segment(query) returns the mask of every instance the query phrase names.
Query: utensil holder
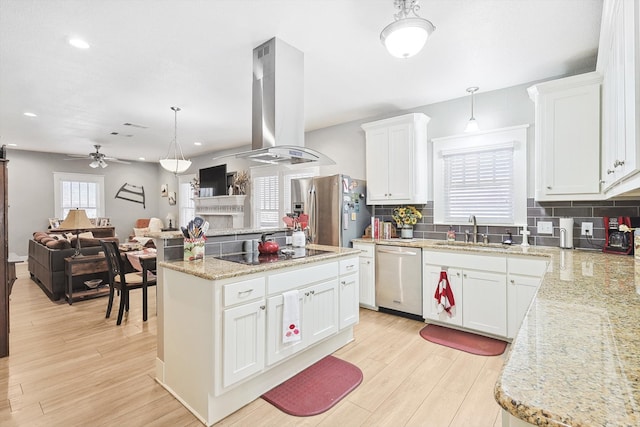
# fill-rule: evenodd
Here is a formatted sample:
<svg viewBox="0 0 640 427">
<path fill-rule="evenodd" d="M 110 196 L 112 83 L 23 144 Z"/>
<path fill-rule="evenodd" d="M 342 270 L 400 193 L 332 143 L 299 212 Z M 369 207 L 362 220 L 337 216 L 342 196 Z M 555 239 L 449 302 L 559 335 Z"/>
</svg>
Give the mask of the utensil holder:
<svg viewBox="0 0 640 427">
<path fill-rule="evenodd" d="M 192 261 L 203 260 L 205 252 L 205 238 L 197 238 L 195 239 L 184 239 L 184 261 Z"/>
</svg>

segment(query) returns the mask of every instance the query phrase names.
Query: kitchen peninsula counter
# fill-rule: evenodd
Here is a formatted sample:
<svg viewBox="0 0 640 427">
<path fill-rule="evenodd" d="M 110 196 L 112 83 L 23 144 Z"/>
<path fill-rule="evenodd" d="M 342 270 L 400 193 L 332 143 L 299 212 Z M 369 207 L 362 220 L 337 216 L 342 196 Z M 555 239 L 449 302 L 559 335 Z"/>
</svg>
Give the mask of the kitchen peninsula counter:
<svg viewBox="0 0 640 427">
<path fill-rule="evenodd" d="M 632 256 L 605 254 L 599 251 L 562 249 L 549 247 L 532 247 L 488 245 L 445 244 L 441 241 L 417 239 L 404 243 L 400 239 L 384 240 L 361 239 L 357 241 L 380 244 L 397 244 L 432 250 L 491 252 L 497 254 L 539 256 L 549 257 L 550 263 L 548 270 L 506 358 L 501 375 L 495 387 L 495 399 L 503 409 L 503 426 L 523 426 L 522 421 L 539 426 L 640 426 L 640 260 L 637 267 Z"/>
</svg>

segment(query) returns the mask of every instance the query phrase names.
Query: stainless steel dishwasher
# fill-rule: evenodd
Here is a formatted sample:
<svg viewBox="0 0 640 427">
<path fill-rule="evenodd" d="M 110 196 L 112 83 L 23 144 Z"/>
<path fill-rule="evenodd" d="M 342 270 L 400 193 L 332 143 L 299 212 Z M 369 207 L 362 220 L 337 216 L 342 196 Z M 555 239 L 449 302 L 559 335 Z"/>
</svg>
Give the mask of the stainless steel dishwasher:
<svg viewBox="0 0 640 427">
<path fill-rule="evenodd" d="M 423 317 L 422 284 L 422 263 L 421 248 L 381 245 L 376 245 L 376 273 L 375 277 L 376 303 L 379 307 Z"/>
</svg>

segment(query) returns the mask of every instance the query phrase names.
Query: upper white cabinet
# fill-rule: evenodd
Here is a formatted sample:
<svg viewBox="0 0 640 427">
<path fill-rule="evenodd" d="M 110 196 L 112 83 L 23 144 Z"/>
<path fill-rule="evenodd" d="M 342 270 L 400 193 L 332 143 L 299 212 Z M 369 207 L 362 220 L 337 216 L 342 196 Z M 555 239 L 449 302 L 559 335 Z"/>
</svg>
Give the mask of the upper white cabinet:
<svg viewBox="0 0 640 427">
<path fill-rule="evenodd" d="M 391 204 L 426 203 L 428 198 L 427 189 L 427 167 L 428 163 L 427 146 L 427 125 L 430 120 L 429 116 L 419 113 L 413 113 L 405 115 L 364 124 L 362 126 L 366 133 L 366 168 L 367 190 L 367 204 Z"/>
<path fill-rule="evenodd" d="M 566 200 L 596 200 L 602 198 L 600 177 L 600 88 L 602 77 L 598 71 L 537 84 L 528 89 L 530 98 L 535 102 L 535 199 L 541 201 Z"/>
<path fill-rule="evenodd" d="M 597 71 L 603 75 L 602 92 L 602 177 L 607 198 L 640 188 L 640 177 L 638 173 L 640 169 L 640 133 L 638 128 L 640 120 L 640 87 L 637 78 L 640 68 L 640 44 L 639 37 L 640 5 L 635 0 L 613 0 L 604 2 L 601 33 L 597 64 Z"/>
</svg>

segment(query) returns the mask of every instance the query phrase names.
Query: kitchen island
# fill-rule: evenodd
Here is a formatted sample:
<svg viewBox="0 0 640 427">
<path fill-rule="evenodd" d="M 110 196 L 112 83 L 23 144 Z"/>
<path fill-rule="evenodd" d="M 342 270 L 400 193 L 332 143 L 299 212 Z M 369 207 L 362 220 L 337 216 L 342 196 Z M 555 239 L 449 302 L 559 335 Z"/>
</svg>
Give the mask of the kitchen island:
<svg viewBox="0 0 640 427">
<path fill-rule="evenodd" d="M 640 426 L 640 262 L 630 256 L 607 254 L 598 251 L 535 247 L 471 244 L 415 239 L 405 242 L 401 239 L 383 240 L 359 239 L 360 242 L 388 245 L 403 245 L 436 251 L 441 250 L 451 252 L 538 256 L 548 257 L 550 263 L 535 297 L 512 343 L 500 377 L 495 387 L 495 399 L 503 409 L 503 426 L 517 427 L 530 425 L 547 426 Z"/>
<path fill-rule="evenodd" d="M 306 256 L 253 264 L 250 254 L 241 255 L 247 262 L 231 262 L 227 256 L 206 256 L 204 260 L 195 262 L 171 261 L 159 263 L 163 280 L 162 292 L 164 325 L 163 335 L 164 358 L 156 379 L 207 426 L 213 424 L 322 358 L 332 353 L 353 340 L 353 327 L 358 321 L 358 250 L 309 244 Z M 300 313 L 301 340 L 286 343 L 282 341 L 284 292 L 297 289 Z"/>
</svg>

